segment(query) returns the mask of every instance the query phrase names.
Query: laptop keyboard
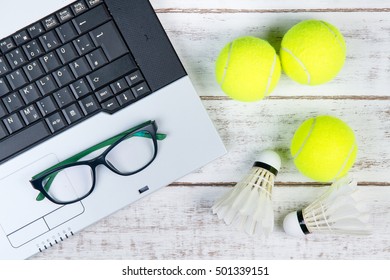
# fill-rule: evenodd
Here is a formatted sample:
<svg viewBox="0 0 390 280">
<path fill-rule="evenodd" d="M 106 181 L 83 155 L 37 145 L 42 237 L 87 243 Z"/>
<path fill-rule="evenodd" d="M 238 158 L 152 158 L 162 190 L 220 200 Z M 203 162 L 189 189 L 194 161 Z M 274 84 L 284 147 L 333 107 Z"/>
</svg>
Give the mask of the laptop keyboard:
<svg viewBox="0 0 390 280">
<path fill-rule="evenodd" d="M 36 144 L 46 140 L 83 121 L 101 111 L 113 113 L 137 101 L 152 92 L 144 79 L 106 6 L 102 0 L 78 1 L 0 41 L 0 163 Z"/>
</svg>

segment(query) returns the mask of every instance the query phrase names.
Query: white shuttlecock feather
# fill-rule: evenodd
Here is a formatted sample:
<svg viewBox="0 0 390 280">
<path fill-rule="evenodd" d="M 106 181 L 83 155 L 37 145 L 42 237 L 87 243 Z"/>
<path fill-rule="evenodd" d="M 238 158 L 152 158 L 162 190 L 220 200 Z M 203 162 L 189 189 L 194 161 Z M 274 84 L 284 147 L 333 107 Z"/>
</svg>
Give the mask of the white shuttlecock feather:
<svg viewBox="0 0 390 280">
<path fill-rule="evenodd" d="M 273 231 L 274 221 L 274 217 L 272 201 L 272 189 L 274 185 L 274 180 L 277 173 L 280 168 L 281 161 L 278 154 L 269 150 L 262 151 L 257 162 L 255 162 L 248 175 L 231 190 L 217 201 L 212 208 L 214 214 L 216 214 L 219 218 L 224 220 L 227 225 L 231 224 L 251 235 L 256 234 L 262 234 L 267 236 Z"/>
<path fill-rule="evenodd" d="M 366 235 L 371 234 L 371 227 L 369 224 L 369 211 L 358 192 L 357 187 L 357 182 L 348 177 L 344 177 L 333 183 L 325 193 L 305 208 L 301 210 L 290 213 L 284 218 L 283 226 L 286 233 L 293 236 L 301 237 L 311 233 L 353 234 L 356 235 Z"/>
</svg>

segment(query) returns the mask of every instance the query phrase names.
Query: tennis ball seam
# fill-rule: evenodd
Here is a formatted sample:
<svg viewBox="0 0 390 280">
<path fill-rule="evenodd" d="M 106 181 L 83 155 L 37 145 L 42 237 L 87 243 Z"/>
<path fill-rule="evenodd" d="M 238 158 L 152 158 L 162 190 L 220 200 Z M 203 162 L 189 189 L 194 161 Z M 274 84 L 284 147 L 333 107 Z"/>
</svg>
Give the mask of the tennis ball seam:
<svg viewBox="0 0 390 280">
<path fill-rule="evenodd" d="M 310 73 L 302 61 L 296 56 L 294 54 L 292 51 L 284 47 L 282 47 L 282 50 L 291 55 L 298 63 L 298 65 L 299 63 L 306 74 L 307 76 L 307 84 L 310 84 L 311 78 Z"/>
<path fill-rule="evenodd" d="M 270 94 L 269 90 L 272 82 L 272 78 L 274 73 L 277 59 L 277 56 L 275 52 L 273 64 L 271 68 L 270 74 L 268 78 L 268 82 L 265 92 L 265 96 L 268 96 Z"/>
<path fill-rule="evenodd" d="M 317 120 L 317 118 L 314 118 L 310 128 L 309 132 L 298 150 L 294 156 L 293 154 L 293 159 L 295 160 L 297 158 L 304 148 L 307 142 L 311 136 L 314 130 Z"/>
<path fill-rule="evenodd" d="M 331 180 L 333 181 L 339 177 L 342 171 L 343 171 L 347 164 L 349 160 L 352 155 L 353 151 L 354 151 L 355 147 L 357 147 L 356 143 L 353 143 L 351 146 L 351 148 L 348 154 L 348 155 L 344 161 L 341 167 L 334 178 Z"/>
<path fill-rule="evenodd" d="M 333 32 L 335 31 L 333 30 L 328 26 L 326 22 L 322 21 L 320 21 L 334 36 L 338 43 L 342 50 L 343 48 L 343 44 L 338 35 L 337 37 L 337 33 Z"/>
<path fill-rule="evenodd" d="M 231 42 L 229 45 L 228 58 L 227 56 L 226 63 L 224 68 L 224 72 L 221 80 L 219 84 L 220 84 L 221 88 L 223 86 L 227 73 L 229 63 L 231 56 L 233 45 L 234 42 Z"/>
</svg>

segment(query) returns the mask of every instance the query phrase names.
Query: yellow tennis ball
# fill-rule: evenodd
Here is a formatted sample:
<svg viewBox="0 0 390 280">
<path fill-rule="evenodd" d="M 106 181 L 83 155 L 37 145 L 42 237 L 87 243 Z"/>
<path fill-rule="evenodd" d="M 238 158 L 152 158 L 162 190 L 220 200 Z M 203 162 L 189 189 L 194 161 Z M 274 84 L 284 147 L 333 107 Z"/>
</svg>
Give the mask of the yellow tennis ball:
<svg viewBox="0 0 390 280">
<path fill-rule="evenodd" d="M 282 40 L 280 54 L 282 66 L 285 73 L 293 80 L 299 83 L 309 85 L 317 85 L 325 83 L 335 78 L 344 65 L 346 54 L 346 45 L 343 36 L 337 28 L 327 22 L 316 20 L 307 20 L 299 23 L 292 27 L 285 35 Z"/>
<path fill-rule="evenodd" d="M 333 181 L 347 174 L 355 161 L 358 150 L 354 133 L 348 125 L 339 119 L 331 116 L 320 116 L 306 120 L 297 130 L 293 137 L 290 149 L 296 167 L 302 174 L 318 182 L 328 182 Z"/>
<path fill-rule="evenodd" d="M 269 95 L 273 90 L 279 81 L 281 72 L 280 60 L 273 47 L 266 41 L 255 37 L 248 36 L 237 39 L 229 43 L 224 47 L 216 61 L 216 78 L 223 91 L 232 98 L 241 101 L 250 102 L 260 100 Z"/>
</svg>

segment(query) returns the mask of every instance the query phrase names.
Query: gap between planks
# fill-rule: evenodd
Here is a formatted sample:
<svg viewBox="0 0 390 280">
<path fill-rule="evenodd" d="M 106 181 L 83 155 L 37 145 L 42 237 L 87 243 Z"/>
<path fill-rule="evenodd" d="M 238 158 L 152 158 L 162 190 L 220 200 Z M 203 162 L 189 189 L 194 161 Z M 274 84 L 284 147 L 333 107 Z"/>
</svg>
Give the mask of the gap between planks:
<svg viewBox="0 0 390 280">
<path fill-rule="evenodd" d="M 212 14 L 216 13 L 220 14 L 233 13 L 290 13 L 334 13 L 338 12 L 349 13 L 365 12 L 378 13 L 386 13 L 390 12 L 390 8 L 328 8 L 306 9 L 190 9 L 192 8 L 186 9 L 166 8 L 164 9 L 155 9 L 156 13 L 164 14 L 165 13 L 179 13 L 208 14 Z"/>
<path fill-rule="evenodd" d="M 270 96 L 266 97 L 267 99 L 274 100 L 294 100 L 298 99 L 303 100 L 377 100 L 390 101 L 390 96 L 360 96 L 356 95 L 356 96 L 351 95 L 339 96 L 310 96 L 304 95 L 302 96 Z M 201 99 L 204 100 L 216 101 L 223 100 L 232 100 L 230 97 L 226 96 L 200 96 Z"/>
<path fill-rule="evenodd" d="M 233 187 L 238 183 L 236 182 L 206 182 L 208 183 L 203 182 L 199 183 L 193 182 L 174 182 L 167 186 L 170 187 Z M 307 182 L 276 182 L 275 185 L 277 187 L 306 187 L 325 186 L 329 186 L 330 184 L 329 183 Z M 390 182 L 358 182 L 358 186 L 367 187 L 388 187 L 390 186 Z"/>
</svg>

